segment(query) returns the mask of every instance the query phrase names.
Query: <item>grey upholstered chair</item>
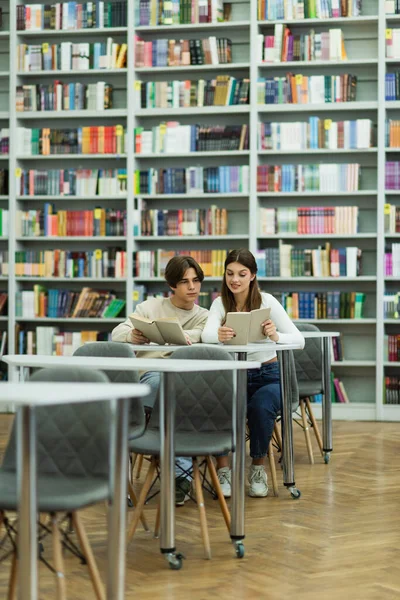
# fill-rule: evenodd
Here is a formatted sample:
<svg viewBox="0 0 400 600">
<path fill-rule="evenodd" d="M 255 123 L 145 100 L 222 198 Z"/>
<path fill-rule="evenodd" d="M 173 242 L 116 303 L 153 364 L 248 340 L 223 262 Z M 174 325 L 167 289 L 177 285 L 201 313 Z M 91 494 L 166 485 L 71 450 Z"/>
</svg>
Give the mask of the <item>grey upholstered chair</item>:
<svg viewBox="0 0 400 600">
<path fill-rule="evenodd" d="M 85 507 L 109 499 L 109 451 L 110 429 L 110 406 L 108 402 L 89 403 L 52 406 L 37 409 L 37 474 L 38 512 L 50 514 L 50 521 L 46 526 L 42 521 L 38 521 L 39 539 L 51 531 L 53 538 L 54 565 L 56 578 L 57 597 L 65 597 L 65 579 L 63 573 L 62 545 L 77 554 L 77 549 L 71 542 L 63 529 L 66 514 L 72 522 L 77 535 L 84 559 L 87 563 L 94 590 L 94 597 L 98 600 L 105 600 L 105 594 L 95 560 L 79 515 L 77 511 Z M 15 530 L 5 511 L 17 511 L 16 462 L 16 428 L 14 424 L 0 471 L 0 524 L 5 526 L 9 537 L 13 540 L 12 563 L 8 599 L 15 599 L 17 567 L 17 543 L 13 534 Z M 32 375 L 30 381 L 92 382 L 109 383 L 105 373 L 83 369 L 59 368 L 39 370 Z"/>
<path fill-rule="evenodd" d="M 317 422 L 313 413 L 310 397 L 319 394 L 323 393 L 322 368 L 322 357 L 321 340 L 318 338 L 310 338 L 305 340 L 305 346 L 303 350 L 294 352 L 294 356 L 299 390 L 299 405 L 301 416 L 301 425 L 304 431 L 308 455 L 310 463 L 314 465 L 314 459 L 309 428 L 310 424 L 313 429 L 322 457 L 323 455 L 323 445 Z M 319 331 L 318 327 L 312 324 L 300 323 L 297 326 L 300 331 Z"/>
<path fill-rule="evenodd" d="M 80 347 L 74 352 L 74 356 L 94 357 L 135 358 L 135 353 L 130 344 L 117 342 L 92 342 L 87 343 Z M 143 434 L 146 426 L 146 420 L 145 411 L 140 399 L 136 399 L 131 403 L 130 414 L 129 439 L 135 439 Z M 105 370 L 104 372 L 112 383 L 139 383 L 139 375 L 138 371 L 114 370 Z M 131 482 L 134 463 L 132 465 L 131 477 L 128 480 L 128 488 L 129 496 L 132 502 L 128 498 L 129 506 L 137 503 L 137 499 Z M 144 514 L 142 514 L 141 521 L 146 531 L 149 530 Z M 144 457 L 140 456 L 140 466 Z"/>
<path fill-rule="evenodd" d="M 199 344 L 178 350 L 173 355 L 174 359 L 216 360 L 216 371 L 200 373 L 193 372 L 173 375 L 176 395 L 176 422 L 175 445 L 176 455 L 191 457 L 193 462 L 193 474 L 200 517 L 201 528 L 206 558 L 211 558 L 211 553 L 202 488 L 197 457 L 205 456 L 210 474 L 228 530 L 230 526 L 230 516 L 225 499 L 222 493 L 211 455 L 225 454 L 233 451 L 232 412 L 233 378 L 232 372 L 218 372 L 217 360 L 233 360 L 224 348 L 205 348 Z M 132 538 L 136 529 L 140 513 L 144 504 L 153 479 L 160 450 L 159 406 L 156 402 L 145 433 L 142 437 L 130 443 L 130 449 L 139 454 L 151 455 L 152 459 L 129 529 L 128 540 Z"/>
</svg>

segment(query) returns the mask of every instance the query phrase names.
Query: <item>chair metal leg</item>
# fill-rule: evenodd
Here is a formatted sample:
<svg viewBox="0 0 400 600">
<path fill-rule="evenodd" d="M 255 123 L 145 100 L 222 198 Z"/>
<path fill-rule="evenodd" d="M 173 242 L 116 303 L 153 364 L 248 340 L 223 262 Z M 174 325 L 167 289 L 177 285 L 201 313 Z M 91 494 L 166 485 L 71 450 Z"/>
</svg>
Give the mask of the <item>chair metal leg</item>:
<svg viewBox="0 0 400 600">
<path fill-rule="evenodd" d="M 137 465 L 136 476 L 135 474 L 136 479 L 139 479 L 141 474 L 142 467 L 144 458 L 144 454 L 143 456 L 142 454 L 138 456 Z"/>
<path fill-rule="evenodd" d="M 53 553 L 54 563 L 56 582 L 57 596 L 57 600 L 66 600 L 66 587 L 64 571 L 64 563 L 62 553 L 61 539 L 58 524 L 57 517 L 56 513 L 51 516 L 52 533 Z"/>
<path fill-rule="evenodd" d="M 155 524 L 154 534 L 154 538 L 159 538 L 160 528 L 160 500 L 158 501 L 157 510 Z"/>
<path fill-rule="evenodd" d="M 312 408 L 311 403 L 309 398 L 305 399 L 307 411 L 311 422 L 316 439 L 322 456 L 324 456 L 323 445 L 322 438 L 319 429 L 318 424 L 315 418 Z"/>
<path fill-rule="evenodd" d="M 195 456 L 192 460 L 193 466 L 193 472 L 196 491 L 197 502 L 199 510 L 200 523 L 203 542 L 205 557 L 207 559 L 211 559 L 211 550 L 208 529 L 204 500 L 198 465 L 197 459 Z"/>
<path fill-rule="evenodd" d="M 133 488 L 131 481 L 128 480 L 128 492 L 135 507 L 137 504 L 137 497 Z M 146 518 L 145 519 L 144 511 L 142 511 L 140 518 L 140 520 L 142 524 L 145 531 L 149 531 L 149 529 Z"/>
<path fill-rule="evenodd" d="M 269 445 L 268 456 L 269 463 L 272 482 L 273 488 L 274 496 L 277 497 L 279 496 L 277 478 L 275 461 L 272 440 Z"/>
<path fill-rule="evenodd" d="M 309 460 L 310 464 L 314 464 L 314 459 L 311 441 L 309 427 L 305 408 L 305 404 L 303 400 L 300 400 L 300 407 L 303 427 Z"/>
<path fill-rule="evenodd" d="M 79 514 L 75 511 L 72 515 L 73 524 L 82 550 L 86 560 L 90 576 L 97 600 L 106 600 L 105 590 L 102 582 L 100 576 L 94 556 Z"/>
<path fill-rule="evenodd" d="M 135 532 L 142 513 L 148 492 L 151 486 L 152 481 L 156 466 L 156 459 L 152 457 L 149 469 L 143 486 L 137 503 L 133 513 L 133 517 L 129 527 L 127 538 L 127 543 L 129 544 Z"/>
<path fill-rule="evenodd" d="M 206 458 L 208 467 L 213 485 L 218 497 L 219 504 L 229 533 L 230 533 L 231 521 L 231 516 L 224 496 L 222 492 L 216 471 L 214 464 L 211 457 L 207 456 Z"/>
<path fill-rule="evenodd" d="M 16 590 L 17 592 L 17 582 L 18 564 L 17 551 L 14 551 L 12 555 L 12 561 L 10 573 L 8 592 L 7 600 L 17 600 Z"/>
</svg>

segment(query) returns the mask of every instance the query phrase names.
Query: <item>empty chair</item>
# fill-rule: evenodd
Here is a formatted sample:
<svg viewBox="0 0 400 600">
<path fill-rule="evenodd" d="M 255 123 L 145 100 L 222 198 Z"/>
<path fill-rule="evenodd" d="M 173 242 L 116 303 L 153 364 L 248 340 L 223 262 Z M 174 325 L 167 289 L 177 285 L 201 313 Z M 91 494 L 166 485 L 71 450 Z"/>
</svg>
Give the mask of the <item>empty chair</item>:
<svg viewBox="0 0 400 600">
<path fill-rule="evenodd" d="M 63 561 L 62 546 L 72 548 L 64 534 L 62 523 L 67 515 L 74 526 L 84 559 L 87 563 L 96 599 L 105 600 L 106 596 L 89 542 L 78 511 L 88 506 L 109 499 L 109 489 L 110 404 L 106 402 L 83 403 L 41 407 L 36 409 L 37 433 L 37 488 L 39 512 L 49 514 L 50 520 L 47 526 L 41 520 L 38 524 L 40 532 L 52 531 L 53 557 L 56 579 L 57 597 L 65 597 L 65 579 L 63 573 Z M 13 535 L 13 528 L 8 519 L 6 511 L 17 511 L 16 462 L 16 427 L 15 422 L 0 471 L 0 525 L 5 526 L 13 541 L 12 565 L 9 583 L 9 600 L 16 598 L 17 559 L 17 536 Z M 59 368 L 39 370 L 32 375 L 30 381 L 84 382 L 109 383 L 105 373 L 86 369 Z"/>
<path fill-rule="evenodd" d="M 226 454 L 233 450 L 232 414 L 233 380 L 232 372 L 219 371 L 216 363 L 216 371 L 200 373 L 192 372 L 173 375 L 175 388 L 176 404 L 176 418 L 175 441 L 176 455 L 191 457 L 193 464 L 193 474 L 200 517 L 201 528 L 206 558 L 211 558 L 211 553 L 202 488 L 198 465 L 198 456 L 206 457 L 207 464 L 226 524 L 229 531 L 230 525 L 230 515 L 218 479 L 211 455 Z M 146 430 L 142 437 L 130 442 L 130 448 L 133 452 L 152 456 L 150 467 L 140 495 L 138 504 L 129 527 L 128 540 L 134 535 L 140 514 L 150 488 L 160 451 L 159 407 L 157 400 Z M 196 345 L 177 350 L 173 355 L 173 359 L 215 360 L 233 360 L 226 350 L 218 347 L 212 348 Z"/>
</svg>

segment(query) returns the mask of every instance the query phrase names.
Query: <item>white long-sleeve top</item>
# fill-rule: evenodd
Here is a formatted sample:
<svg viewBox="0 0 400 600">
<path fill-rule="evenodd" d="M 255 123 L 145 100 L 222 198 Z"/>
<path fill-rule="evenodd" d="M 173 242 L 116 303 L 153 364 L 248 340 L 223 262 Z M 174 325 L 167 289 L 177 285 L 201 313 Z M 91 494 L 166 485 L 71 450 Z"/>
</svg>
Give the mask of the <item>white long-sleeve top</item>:
<svg viewBox="0 0 400 600">
<path fill-rule="evenodd" d="M 283 307 L 275 297 L 265 292 L 261 292 L 262 301 L 260 308 L 271 308 L 270 318 L 276 326 L 277 332 L 279 339 L 276 343 L 293 343 L 300 344 L 303 349 L 305 342 L 304 337 L 293 323 Z M 201 336 L 202 342 L 207 343 L 218 343 L 218 331 L 225 317 L 225 310 L 220 296 L 213 303 L 210 309 L 207 322 Z M 258 344 L 261 346 L 259 350 L 248 352 L 248 360 L 266 362 L 276 357 L 276 351 L 272 348 L 268 348 L 269 341 L 266 337 L 266 342 Z"/>
</svg>

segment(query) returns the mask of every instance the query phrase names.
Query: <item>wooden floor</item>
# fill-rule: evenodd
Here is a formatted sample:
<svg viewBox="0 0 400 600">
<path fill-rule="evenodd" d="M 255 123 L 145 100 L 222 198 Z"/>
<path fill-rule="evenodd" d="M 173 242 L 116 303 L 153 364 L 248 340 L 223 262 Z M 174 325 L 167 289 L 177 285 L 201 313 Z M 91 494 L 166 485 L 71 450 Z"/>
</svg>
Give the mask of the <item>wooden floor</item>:
<svg viewBox="0 0 400 600">
<path fill-rule="evenodd" d="M 279 498 L 246 499 L 246 556 L 241 560 L 236 559 L 216 503 L 207 498 L 207 506 L 213 557 L 211 561 L 204 560 L 198 524 L 197 508 L 193 503 L 177 510 L 177 547 L 186 557 L 182 571 L 171 571 L 158 550 L 158 542 L 140 528 L 127 552 L 127 599 L 200 600 L 218 599 L 315 600 L 392 600 L 400 598 L 400 426 L 394 423 L 368 423 L 338 422 L 334 425 L 334 453 L 328 467 L 316 453 L 316 463 L 313 467 L 308 464 L 302 432 L 296 426 L 296 482 L 302 493 L 301 500 L 292 500 L 282 485 Z M 103 578 L 106 566 L 105 509 L 102 505 L 83 512 L 83 517 Z M 68 600 L 92 600 L 94 596 L 85 568 L 74 558 L 66 556 Z M 40 570 L 40 600 L 54 600 L 54 578 L 42 564 Z M 0 565 L 0 599 L 5 598 L 9 565 L 9 561 Z M 0 449 L 4 447 L 11 419 L 3 416 L 0 420 Z M 155 506 L 152 502 L 146 510 L 150 523 L 154 523 Z M 51 546 L 47 542 L 44 555 L 51 559 Z"/>
</svg>

